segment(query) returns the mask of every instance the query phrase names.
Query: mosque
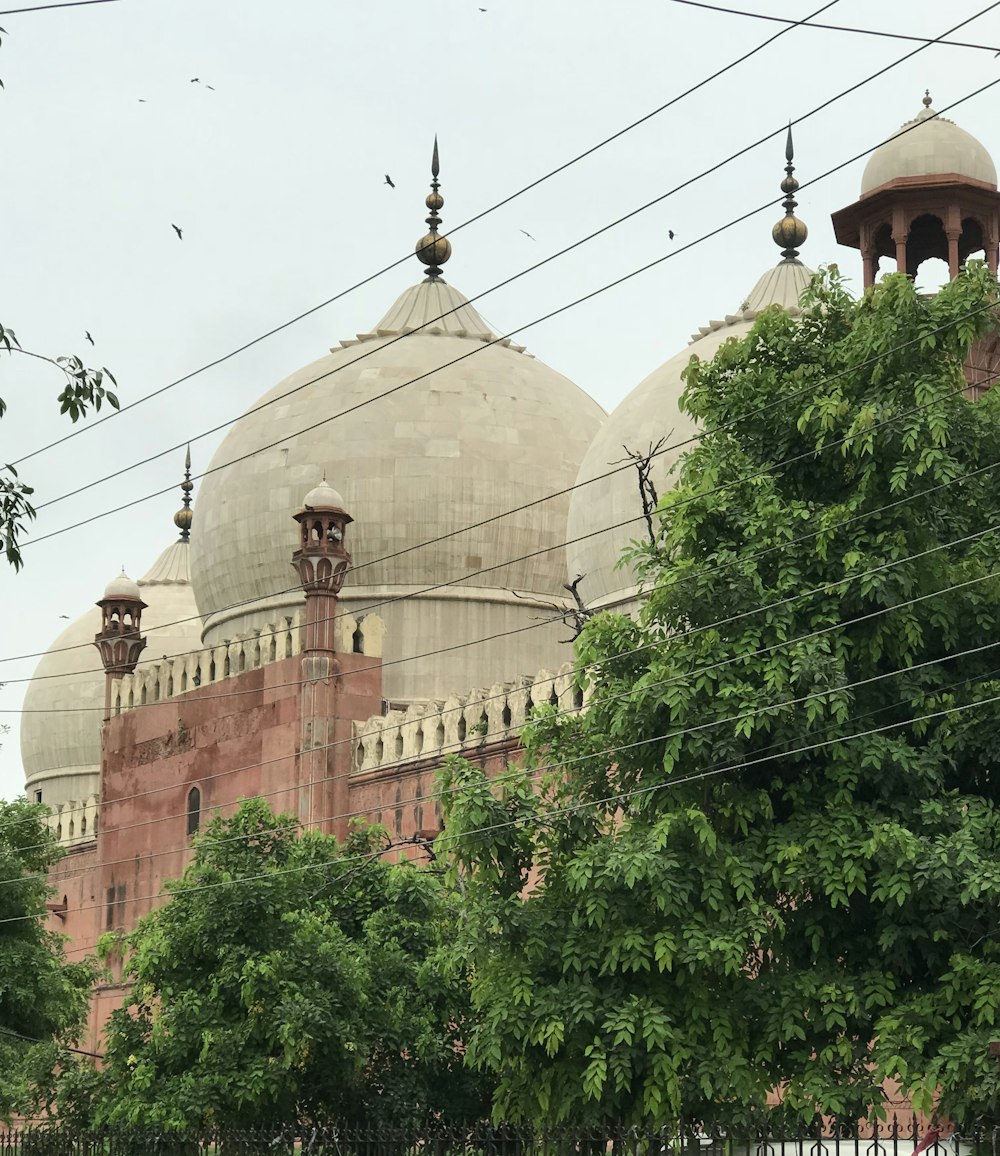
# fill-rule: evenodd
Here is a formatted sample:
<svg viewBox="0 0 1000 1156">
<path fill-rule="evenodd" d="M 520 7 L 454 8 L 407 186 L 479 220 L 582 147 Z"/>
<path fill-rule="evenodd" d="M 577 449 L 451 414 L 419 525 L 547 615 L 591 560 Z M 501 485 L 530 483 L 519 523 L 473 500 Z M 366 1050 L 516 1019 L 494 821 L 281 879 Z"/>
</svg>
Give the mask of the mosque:
<svg viewBox="0 0 1000 1156">
<path fill-rule="evenodd" d="M 51 928 L 68 935 L 71 958 L 90 952 L 105 930 L 127 929 L 159 902 L 163 881 L 181 875 L 203 819 L 253 795 L 317 828 L 342 835 L 355 815 L 382 823 L 394 839 L 430 839 L 442 828 L 433 779 L 442 755 L 460 751 L 498 769 L 517 757 L 519 728 L 534 704 L 549 701 L 571 712 L 585 706 L 570 674 L 567 624 L 580 607 L 631 613 L 642 598 L 633 573 L 616 565 L 625 545 L 642 534 L 642 505 L 635 467 L 620 463 L 623 446 L 648 455 L 652 481 L 660 494 L 671 484 L 671 468 L 697 429 L 679 407 L 683 370 L 692 356 L 710 359 L 726 340 L 747 334 L 760 310 L 777 305 L 793 314 L 812 273 L 798 258 L 808 230 L 798 218 L 789 135 L 783 216 L 772 232 L 782 254 L 729 313 L 697 330 L 690 343 L 647 376 L 610 415 L 569 380 L 490 328 L 470 302 L 442 276 L 452 248 L 442 233 L 436 145 L 425 235 L 415 247 L 426 276 L 403 293 L 376 323 L 280 382 L 233 425 L 215 453 L 193 508 L 189 458 L 173 540 L 141 578 L 115 577 L 94 606 L 66 628 L 39 662 L 26 697 L 21 746 L 27 796 L 50 807 L 49 823 L 68 853 L 52 872 Z M 952 278 L 969 256 L 982 255 L 996 275 L 1000 234 L 1000 196 L 994 162 L 981 143 L 933 110 L 927 96 L 919 114 L 869 157 L 857 202 L 833 214 L 837 241 L 861 252 L 866 287 L 874 283 L 884 258 L 911 275 L 932 256 L 946 261 Z M 95 990 L 87 1047 L 99 1047 L 101 1027 L 124 991 L 113 981 Z M 993 348 L 975 359 L 986 375 L 1000 359 Z M 970 394 L 989 381 L 970 377 Z"/>
</svg>

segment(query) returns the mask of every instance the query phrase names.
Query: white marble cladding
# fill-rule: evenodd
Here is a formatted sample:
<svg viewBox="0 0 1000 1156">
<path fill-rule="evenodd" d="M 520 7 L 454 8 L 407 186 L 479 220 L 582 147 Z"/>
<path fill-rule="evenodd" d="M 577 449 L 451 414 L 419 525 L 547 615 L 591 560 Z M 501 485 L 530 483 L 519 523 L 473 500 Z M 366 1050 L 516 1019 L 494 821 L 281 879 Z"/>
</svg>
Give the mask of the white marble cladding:
<svg viewBox="0 0 1000 1156">
<path fill-rule="evenodd" d="M 112 683 L 112 709 L 115 714 L 181 695 L 199 686 L 214 683 L 273 662 L 300 654 L 304 608 L 274 623 L 215 646 L 161 660 Z M 357 653 L 381 658 L 385 631 L 384 621 L 375 613 L 357 618 L 339 611 L 336 622 L 336 650 L 341 653 Z"/>
<path fill-rule="evenodd" d="M 96 839 L 98 822 L 99 804 L 98 797 L 92 793 L 86 799 L 67 801 L 51 808 L 44 821 L 53 832 L 60 845 L 67 848 L 90 842 Z"/>
<path fill-rule="evenodd" d="M 584 708 L 586 696 L 575 684 L 572 663 L 566 663 L 555 671 L 543 670 L 532 676 L 474 691 L 462 696 L 454 695 L 445 700 L 420 703 L 354 724 L 354 770 L 358 772 L 395 767 L 417 759 L 434 759 L 517 737 L 532 707 L 550 703 L 565 713 L 576 713 Z"/>
</svg>

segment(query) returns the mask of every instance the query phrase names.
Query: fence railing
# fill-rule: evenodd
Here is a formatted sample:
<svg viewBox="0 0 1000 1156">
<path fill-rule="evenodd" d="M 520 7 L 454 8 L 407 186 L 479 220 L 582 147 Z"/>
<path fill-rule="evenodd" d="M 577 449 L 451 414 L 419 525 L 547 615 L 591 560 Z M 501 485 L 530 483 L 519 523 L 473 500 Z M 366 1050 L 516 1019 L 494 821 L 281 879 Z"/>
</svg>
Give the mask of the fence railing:
<svg viewBox="0 0 1000 1156">
<path fill-rule="evenodd" d="M 980 1128 L 968 1131 L 924 1127 L 914 1119 L 891 1119 L 838 1126 L 828 1121 L 814 1129 L 796 1131 L 760 1129 L 744 1132 L 686 1127 L 679 1129 L 612 1128 L 531 1130 L 491 1126 L 410 1128 L 306 1125 L 206 1132 L 149 1129 L 80 1131 L 56 1126 L 39 1126 L 0 1133 L 0 1156 L 264 1156 L 538 1156 L 912 1156 L 919 1147 L 922 1156 L 1000 1156 L 1000 1128 Z"/>
</svg>

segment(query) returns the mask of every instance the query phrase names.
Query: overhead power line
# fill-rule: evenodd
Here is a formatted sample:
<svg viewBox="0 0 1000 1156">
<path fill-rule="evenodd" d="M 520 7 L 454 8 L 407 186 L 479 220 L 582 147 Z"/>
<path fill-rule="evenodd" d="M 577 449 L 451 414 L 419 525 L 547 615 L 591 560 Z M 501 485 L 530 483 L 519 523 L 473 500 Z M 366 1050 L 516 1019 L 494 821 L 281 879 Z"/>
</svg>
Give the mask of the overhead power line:
<svg viewBox="0 0 1000 1156">
<path fill-rule="evenodd" d="M 922 603 L 954 590 L 967 589 L 1000 576 L 1000 570 L 989 573 L 896 603 L 774 644 L 687 672 L 682 676 L 676 676 L 669 682 L 702 675 L 722 668 L 734 662 L 761 657 L 788 646 L 821 637 L 843 628 L 876 619 L 890 613 Z M 726 627 L 754 615 L 766 613 L 801 599 L 821 594 L 936 553 L 943 549 L 977 540 L 996 531 L 997 527 L 989 527 L 953 542 L 939 544 L 917 553 L 816 587 L 726 618 L 688 628 L 674 636 L 679 639 Z M 200 782 L 258 768 L 287 759 L 285 755 L 201 777 Z M 167 787 L 150 789 L 114 801 L 118 803 L 166 790 L 176 789 L 176 783 Z M 353 746 L 356 740 L 351 736 L 312 749 L 316 751 L 326 751 L 349 743 Z M 658 640 L 626 652 L 618 657 L 632 656 L 663 644 Z M 165 817 L 158 816 L 116 828 L 122 830 L 159 822 Z M 258 796 L 262 798 L 284 793 L 286 787 Z M 324 778 L 321 782 L 329 782 L 345 776 L 335 775 Z M 404 767 L 407 760 L 401 760 L 396 766 Z M 102 799 L 98 808 L 106 805 Z M 73 813 L 78 813 L 81 808 L 74 808 Z"/>
<path fill-rule="evenodd" d="M 56 2 L 45 4 L 0 11 L 0 16 L 38 12 L 87 6 L 97 4 L 112 3 L 119 2 L 119 0 L 56 0 Z"/>
<path fill-rule="evenodd" d="M 690 775 L 615 792 L 609 796 L 542 811 L 531 817 L 530 826 L 544 827 L 549 820 L 600 806 L 620 806 L 625 800 L 671 789 L 733 771 L 742 771 L 754 766 L 882 734 L 905 727 L 963 713 L 1000 702 L 1000 693 L 971 703 L 957 705 L 899 720 L 861 732 L 842 734 L 827 740 L 806 744 L 770 755 L 714 767 Z M 313 862 L 302 866 L 282 868 L 260 874 L 220 880 L 212 883 L 175 887 L 165 895 L 172 901 L 194 893 L 250 884 L 288 875 L 327 869 L 333 864 Z M 600 751 L 538 767 L 537 771 L 559 769 L 573 762 L 618 754 L 663 741 L 668 735 L 656 735 L 648 738 L 607 748 Z M 468 837 L 529 824 L 529 820 L 518 818 L 469 830 L 461 835 L 440 834 L 434 841 L 435 848 Z M 166 897 L 163 892 L 124 898 L 121 905 L 151 902 Z M 46 912 L 1 918 L 0 925 L 48 917 Z M 340 865 L 372 858 L 369 852 L 362 855 L 344 856 L 335 861 Z M 81 904 L 77 911 L 102 910 L 104 903 Z M 327 821 L 341 816 L 331 816 Z"/>
<path fill-rule="evenodd" d="M 332 304 L 395 268 L 414 259 L 411 249 L 394 261 L 354 284 L 241 345 L 133 402 L 73 430 L 12 463 L 16 466 L 98 426 L 227 361 Z M 761 51 L 792 29 L 794 24 L 786 27 L 672 98 L 529 183 L 449 230 L 446 236 L 451 236 L 479 221 L 561 173 L 670 108 Z M 833 7 L 840 0 L 829 0 L 798 23 L 804 23 Z M 108 0 L 86 0 L 86 2 L 108 2 Z"/>
<path fill-rule="evenodd" d="M 391 596 L 350 611 L 336 611 L 324 621 L 333 621 L 347 616 L 354 617 L 388 605 L 394 605 L 437 590 L 459 586 L 472 579 L 496 571 L 641 520 L 641 514 L 574 538 L 481 568 L 456 578 L 451 578 L 401 595 Z M 787 459 L 771 464 L 752 474 L 719 484 L 709 490 L 701 491 L 686 498 L 683 504 L 700 501 L 775 472 L 783 468 L 809 459 L 847 443 L 855 435 L 848 433 L 839 438 L 826 441 L 819 450 L 812 448 Z M 856 372 L 866 364 L 881 360 L 892 353 L 924 340 L 929 334 L 924 334 L 891 350 L 881 351 L 875 356 L 826 378 L 810 382 L 808 386 L 717 428 L 716 432 L 763 413 L 802 393 L 814 391 L 847 374 Z M 962 393 L 967 387 L 964 383 L 919 405 L 892 415 L 867 428 L 871 434 L 904 418 L 933 407 L 953 396 Z M 35 675 L 5 680 L 11 684 L 62 678 L 64 674 L 57 673 L 49 675 Z M 383 668 L 445 652 L 440 649 L 409 658 L 395 659 L 383 663 Z M 207 647 L 201 647 L 163 658 L 174 659 L 201 653 Z M 988 302 L 968 315 L 974 315 L 997 307 Z M 104 669 L 95 667 L 75 674 L 104 673 Z M 686 439 L 691 443 L 707 435 L 707 430 Z M 982 384 L 987 384 L 1000 375 L 1000 370 L 986 378 Z M 951 329 L 959 321 L 953 320 L 938 330 Z M 62 649 L 80 649 L 93 644 L 86 643 Z M 460 649 L 469 644 L 458 644 L 446 650 Z M 522 627 L 505 633 L 515 634 L 527 629 Z"/>
<path fill-rule="evenodd" d="M 690 242 L 676 248 L 616 279 L 490 341 L 479 343 L 471 350 L 428 371 L 303 428 L 222 464 L 210 468 L 195 476 L 200 479 L 248 459 L 393 395 L 401 390 L 480 353 L 485 349 L 546 321 L 627 282 L 687 250 L 717 235 L 779 203 L 782 198 L 771 198 L 762 204 L 721 225 Z M 60 529 L 26 540 L 23 544 L 25 548 L 79 528 L 172 491 L 175 487 L 171 485 L 103 511 L 98 512 Z M 187 443 L 182 442 L 72 492 L 76 494 L 177 450 Z M 851 157 L 801 185 L 803 189 L 813 185 L 873 151 L 882 144 L 883 140 Z M 1000 78 L 996 78 L 940 110 L 938 116 L 1000 84 Z M 301 389 L 356 363 L 359 358 L 304 383 L 295 389 Z M 990 8 L 1000 6 L 1000 0 L 994 0 Z M 915 126 L 893 135 L 898 137 Z M 264 408 L 263 404 L 250 412 Z M 223 427 L 219 426 L 209 432 L 214 432 Z M 281 399 L 277 397 L 265 405 Z M 232 424 L 237 418 L 222 425 Z M 384 346 L 380 346 L 370 352 L 375 352 Z"/>
<path fill-rule="evenodd" d="M 750 710 L 692 725 L 658 736 L 659 741 L 686 736 L 716 727 L 749 719 L 776 708 L 796 707 L 817 699 L 913 673 L 922 669 L 985 653 L 1000 646 L 997 640 L 914 664 L 849 682 L 823 688 L 795 698 L 786 698 L 756 706 Z M 547 764 L 540 767 L 521 767 L 490 778 L 491 786 L 502 785 L 535 777 L 546 770 L 557 769 L 562 764 Z M 360 818 L 371 814 L 371 807 L 346 813 L 327 816 L 317 820 L 299 821 L 303 830 L 339 820 Z M 447 789 L 436 789 L 429 794 L 417 795 L 403 801 L 408 808 L 421 803 L 435 802 L 446 796 L 461 792 L 464 788 L 454 787 Z M 183 811 L 116 827 L 116 832 L 187 817 L 187 812 Z M 247 834 L 206 841 L 206 846 L 215 847 L 254 838 L 262 832 L 256 831 Z M 31 879 L 46 879 L 48 874 L 40 872 L 34 875 L 24 875 L 0 879 L 0 885 Z M 659 689 L 677 681 L 676 676 L 643 685 L 644 692 Z M 177 853 L 178 847 L 173 846 L 157 851 L 149 851 L 145 857 L 150 860 Z M 106 867 L 135 862 L 134 854 L 119 859 L 102 860 L 102 866 Z M 287 787 L 253 796 L 253 801 L 262 801 L 288 791 Z M 975 680 L 981 676 L 973 676 L 934 691 L 935 695 Z M 603 703 L 619 701 L 631 696 L 631 690 L 604 698 Z M 465 745 L 440 752 L 442 758 L 450 754 L 461 754 Z M 319 783 L 326 783 L 350 776 L 334 775 L 322 779 Z M 553 717 L 564 717 L 576 712 L 572 710 L 558 710 Z M 24 851 L 40 848 L 41 844 L 24 847 Z M 490 737 L 488 732 L 483 738 L 484 744 Z M 250 769 L 265 765 L 261 762 Z M 116 803 L 127 801 L 117 798 Z M 406 766 L 402 760 L 398 766 Z"/>
<path fill-rule="evenodd" d="M 942 37 L 932 39 L 898 32 L 816 22 L 810 16 L 801 21 L 788 18 L 708 3 L 703 0 L 672 0 L 672 2 L 725 14 L 751 18 L 785 25 L 789 27 L 802 26 L 824 31 L 832 31 L 920 43 L 928 46 L 937 45 L 977 50 L 998 54 L 998 46 L 972 42 L 948 40 Z"/>
</svg>

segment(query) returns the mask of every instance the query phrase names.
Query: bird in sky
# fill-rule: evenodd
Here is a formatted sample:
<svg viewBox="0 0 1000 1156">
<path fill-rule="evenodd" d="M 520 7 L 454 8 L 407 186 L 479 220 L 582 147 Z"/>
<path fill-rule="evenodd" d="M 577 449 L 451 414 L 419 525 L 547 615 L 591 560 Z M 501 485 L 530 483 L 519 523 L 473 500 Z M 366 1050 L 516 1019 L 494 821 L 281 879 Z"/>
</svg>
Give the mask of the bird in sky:
<svg viewBox="0 0 1000 1156">
<path fill-rule="evenodd" d="M 147 100 L 144 98 L 138 98 L 138 102 L 141 103 L 147 103 Z"/>
<path fill-rule="evenodd" d="M 196 77 L 195 78 L 191 78 L 190 83 L 200 83 L 200 78 Z"/>
<path fill-rule="evenodd" d="M 85 331 L 85 336 L 92 346 L 96 345 L 95 344 L 94 340 L 91 335 L 89 331 Z"/>
<path fill-rule="evenodd" d="M 530 239 L 534 241 L 536 240 L 530 233 L 523 229 L 518 230 L 523 234 Z"/>
<path fill-rule="evenodd" d="M 396 187 L 389 174 L 385 174 L 384 183 L 392 188 Z"/>
<path fill-rule="evenodd" d="M 63 614 L 58 617 L 61 619 L 68 619 L 69 617 L 68 615 L 64 614 Z"/>
<path fill-rule="evenodd" d="M 175 224 L 172 224 L 171 226 L 177 234 L 179 240 L 183 240 L 182 229 Z"/>
<path fill-rule="evenodd" d="M 480 7 L 479 10 L 480 12 L 485 13 L 489 10 L 485 8 Z"/>
<path fill-rule="evenodd" d="M 675 238 L 675 234 L 673 230 L 668 230 L 668 237 L 671 241 Z"/>
</svg>

